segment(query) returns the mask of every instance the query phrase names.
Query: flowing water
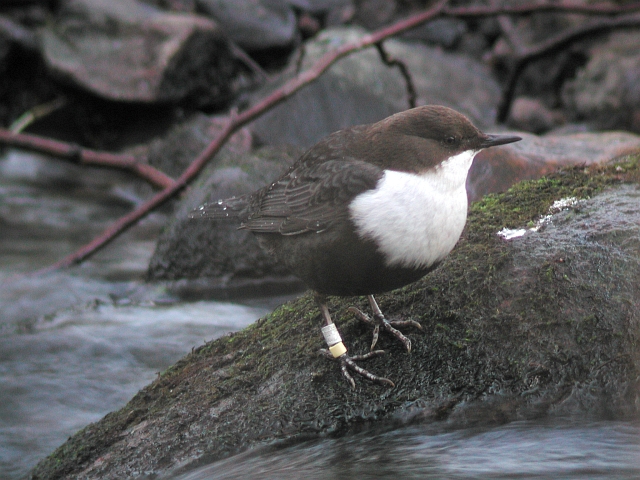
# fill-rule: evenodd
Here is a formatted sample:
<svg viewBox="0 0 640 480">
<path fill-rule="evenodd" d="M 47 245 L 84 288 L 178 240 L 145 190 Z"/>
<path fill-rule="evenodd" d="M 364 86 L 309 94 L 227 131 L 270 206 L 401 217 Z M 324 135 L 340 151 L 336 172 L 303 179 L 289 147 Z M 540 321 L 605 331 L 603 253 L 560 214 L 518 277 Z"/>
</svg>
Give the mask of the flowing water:
<svg viewBox="0 0 640 480">
<path fill-rule="evenodd" d="M 77 166 L 10 150 L 0 160 L 0 479 L 22 478 L 35 464 L 82 427 L 123 406 L 141 388 L 153 380 L 158 373 L 205 341 L 244 327 L 271 309 L 279 299 L 262 299 L 233 303 L 209 302 L 180 302 L 158 285 L 145 284 L 142 280 L 157 234 L 165 220 L 164 213 L 153 214 L 81 266 L 44 275 L 24 275 L 56 261 L 91 239 L 112 221 L 141 202 L 150 191 L 123 173 Z M 583 479 L 640 478 L 640 424 L 636 421 L 581 421 L 556 419 L 537 422 L 516 422 L 500 427 L 448 431 L 441 425 L 407 427 L 391 431 L 363 433 L 340 439 L 321 439 L 283 448 L 265 447 L 199 467 L 176 478 L 189 479 L 260 479 L 407 478 L 480 478 Z"/>
<path fill-rule="evenodd" d="M 0 479 L 19 478 L 74 433 L 86 425 L 121 407 L 141 388 L 152 381 L 157 374 L 206 341 L 246 326 L 274 307 L 271 299 L 248 301 L 241 304 L 202 301 L 189 303 L 178 302 L 160 286 L 142 282 L 155 239 L 165 220 L 163 213 L 152 215 L 80 267 L 42 275 L 24 275 L 55 262 L 87 242 L 119 216 L 129 211 L 149 193 L 138 181 L 123 173 L 83 167 L 10 150 L 0 162 Z"/>
<path fill-rule="evenodd" d="M 365 480 L 370 479 L 576 479 L 607 480 L 640 478 L 640 422 L 615 422 L 557 421 L 551 422 L 514 422 L 504 426 L 485 429 L 470 429 L 439 432 L 428 426 L 414 426 L 377 434 L 365 433 L 346 438 L 311 441 L 282 449 L 266 448 L 241 454 L 172 478 L 182 480 L 224 480 L 239 479 L 284 480 L 288 479 L 327 480 L 342 478 Z"/>
</svg>

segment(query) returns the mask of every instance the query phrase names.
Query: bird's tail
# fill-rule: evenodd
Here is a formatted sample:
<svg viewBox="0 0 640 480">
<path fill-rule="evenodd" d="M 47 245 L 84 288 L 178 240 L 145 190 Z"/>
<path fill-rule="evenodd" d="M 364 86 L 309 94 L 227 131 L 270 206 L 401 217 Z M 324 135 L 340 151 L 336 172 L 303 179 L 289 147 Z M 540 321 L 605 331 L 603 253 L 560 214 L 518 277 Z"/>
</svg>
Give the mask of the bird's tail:
<svg viewBox="0 0 640 480">
<path fill-rule="evenodd" d="M 224 219 L 242 219 L 245 211 L 248 205 L 248 200 L 247 196 L 240 196 L 219 200 L 201 205 L 189 213 L 189 218 L 201 218 Z"/>
</svg>

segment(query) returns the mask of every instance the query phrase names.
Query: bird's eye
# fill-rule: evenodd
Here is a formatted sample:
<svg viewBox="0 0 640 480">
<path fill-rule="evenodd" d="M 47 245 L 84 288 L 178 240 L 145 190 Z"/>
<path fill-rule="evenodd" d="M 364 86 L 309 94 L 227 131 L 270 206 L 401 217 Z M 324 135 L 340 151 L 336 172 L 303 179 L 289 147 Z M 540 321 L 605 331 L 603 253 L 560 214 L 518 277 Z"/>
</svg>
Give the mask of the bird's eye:
<svg viewBox="0 0 640 480">
<path fill-rule="evenodd" d="M 455 145 L 456 143 L 456 138 L 452 136 L 449 136 L 444 139 L 446 145 L 451 146 Z"/>
</svg>

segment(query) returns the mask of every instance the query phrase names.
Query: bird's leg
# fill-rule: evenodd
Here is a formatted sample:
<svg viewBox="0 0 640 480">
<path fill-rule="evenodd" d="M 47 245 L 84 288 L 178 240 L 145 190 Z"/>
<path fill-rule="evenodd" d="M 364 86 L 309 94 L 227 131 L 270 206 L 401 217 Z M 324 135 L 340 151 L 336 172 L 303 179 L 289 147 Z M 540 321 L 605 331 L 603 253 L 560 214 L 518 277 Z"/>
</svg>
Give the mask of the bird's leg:
<svg viewBox="0 0 640 480">
<path fill-rule="evenodd" d="M 372 294 L 367 296 L 373 315 L 373 319 L 360 310 L 355 307 L 350 307 L 348 310 L 355 314 L 357 318 L 364 322 L 374 326 L 373 337 L 371 348 L 372 352 L 377 343 L 380 329 L 381 328 L 389 332 L 404 344 L 409 353 L 411 350 L 411 340 L 400 332 L 396 327 L 412 326 L 422 330 L 422 327 L 419 323 L 413 320 L 387 321 Z"/>
<path fill-rule="evenodd" d="M 314 294 L 314 297 L 322 314 L 324 322 L 322 333 L 329 348 L 321 350 L 322 354 L 330 358 L 340 362 L 342 374 L 353 388 L 355 388 L 355 382 L 349 371 L 350 370 L 374 382 L 384 385 L 394 386 L 394 383 L 389 379 L 375 375 L 357 365 L 355 362 L 368 359 L 386 353 L 382 350 L 372 351 L 364 355 L 351 356 L 347 355 L 347 350 L 335 325 L 331 318 L 324 296 L 319 294 Z"/>
</svg>

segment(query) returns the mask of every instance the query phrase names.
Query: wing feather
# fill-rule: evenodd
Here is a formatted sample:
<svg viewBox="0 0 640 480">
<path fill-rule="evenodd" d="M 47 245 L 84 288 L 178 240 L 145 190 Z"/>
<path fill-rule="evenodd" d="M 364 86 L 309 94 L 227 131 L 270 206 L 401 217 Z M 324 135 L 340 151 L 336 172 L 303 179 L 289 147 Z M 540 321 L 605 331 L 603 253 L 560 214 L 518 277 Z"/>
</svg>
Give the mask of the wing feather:
<svg viewBox="0 0 640 480">
<path fill-rule="evenodd" d="M 201 218 L 224 219 L 241 218 L 243 213 L 248 205 L 249 195 L 244 195 L 239 197 L 232 197 L 222 200 L 206 203 L 198 207 L 189 213 L 188 218 Z"/>
<path fill-rule="evenodd" d="M 293 235 L 309 232 L 319 232 L 330 227 L 332 222 L 349 214 L 347 204 L 358 194 L 375 187 L 383 172 L 379 167 L 356 159 L 339 159 L 319 163 L 308 168 L 293 169 L 280 179 L 257 193 L 253 199 L 248 218 L 243 222 L 241 227 L 259 233 L 279 233 L 283 235 Z"/>
</svg>

